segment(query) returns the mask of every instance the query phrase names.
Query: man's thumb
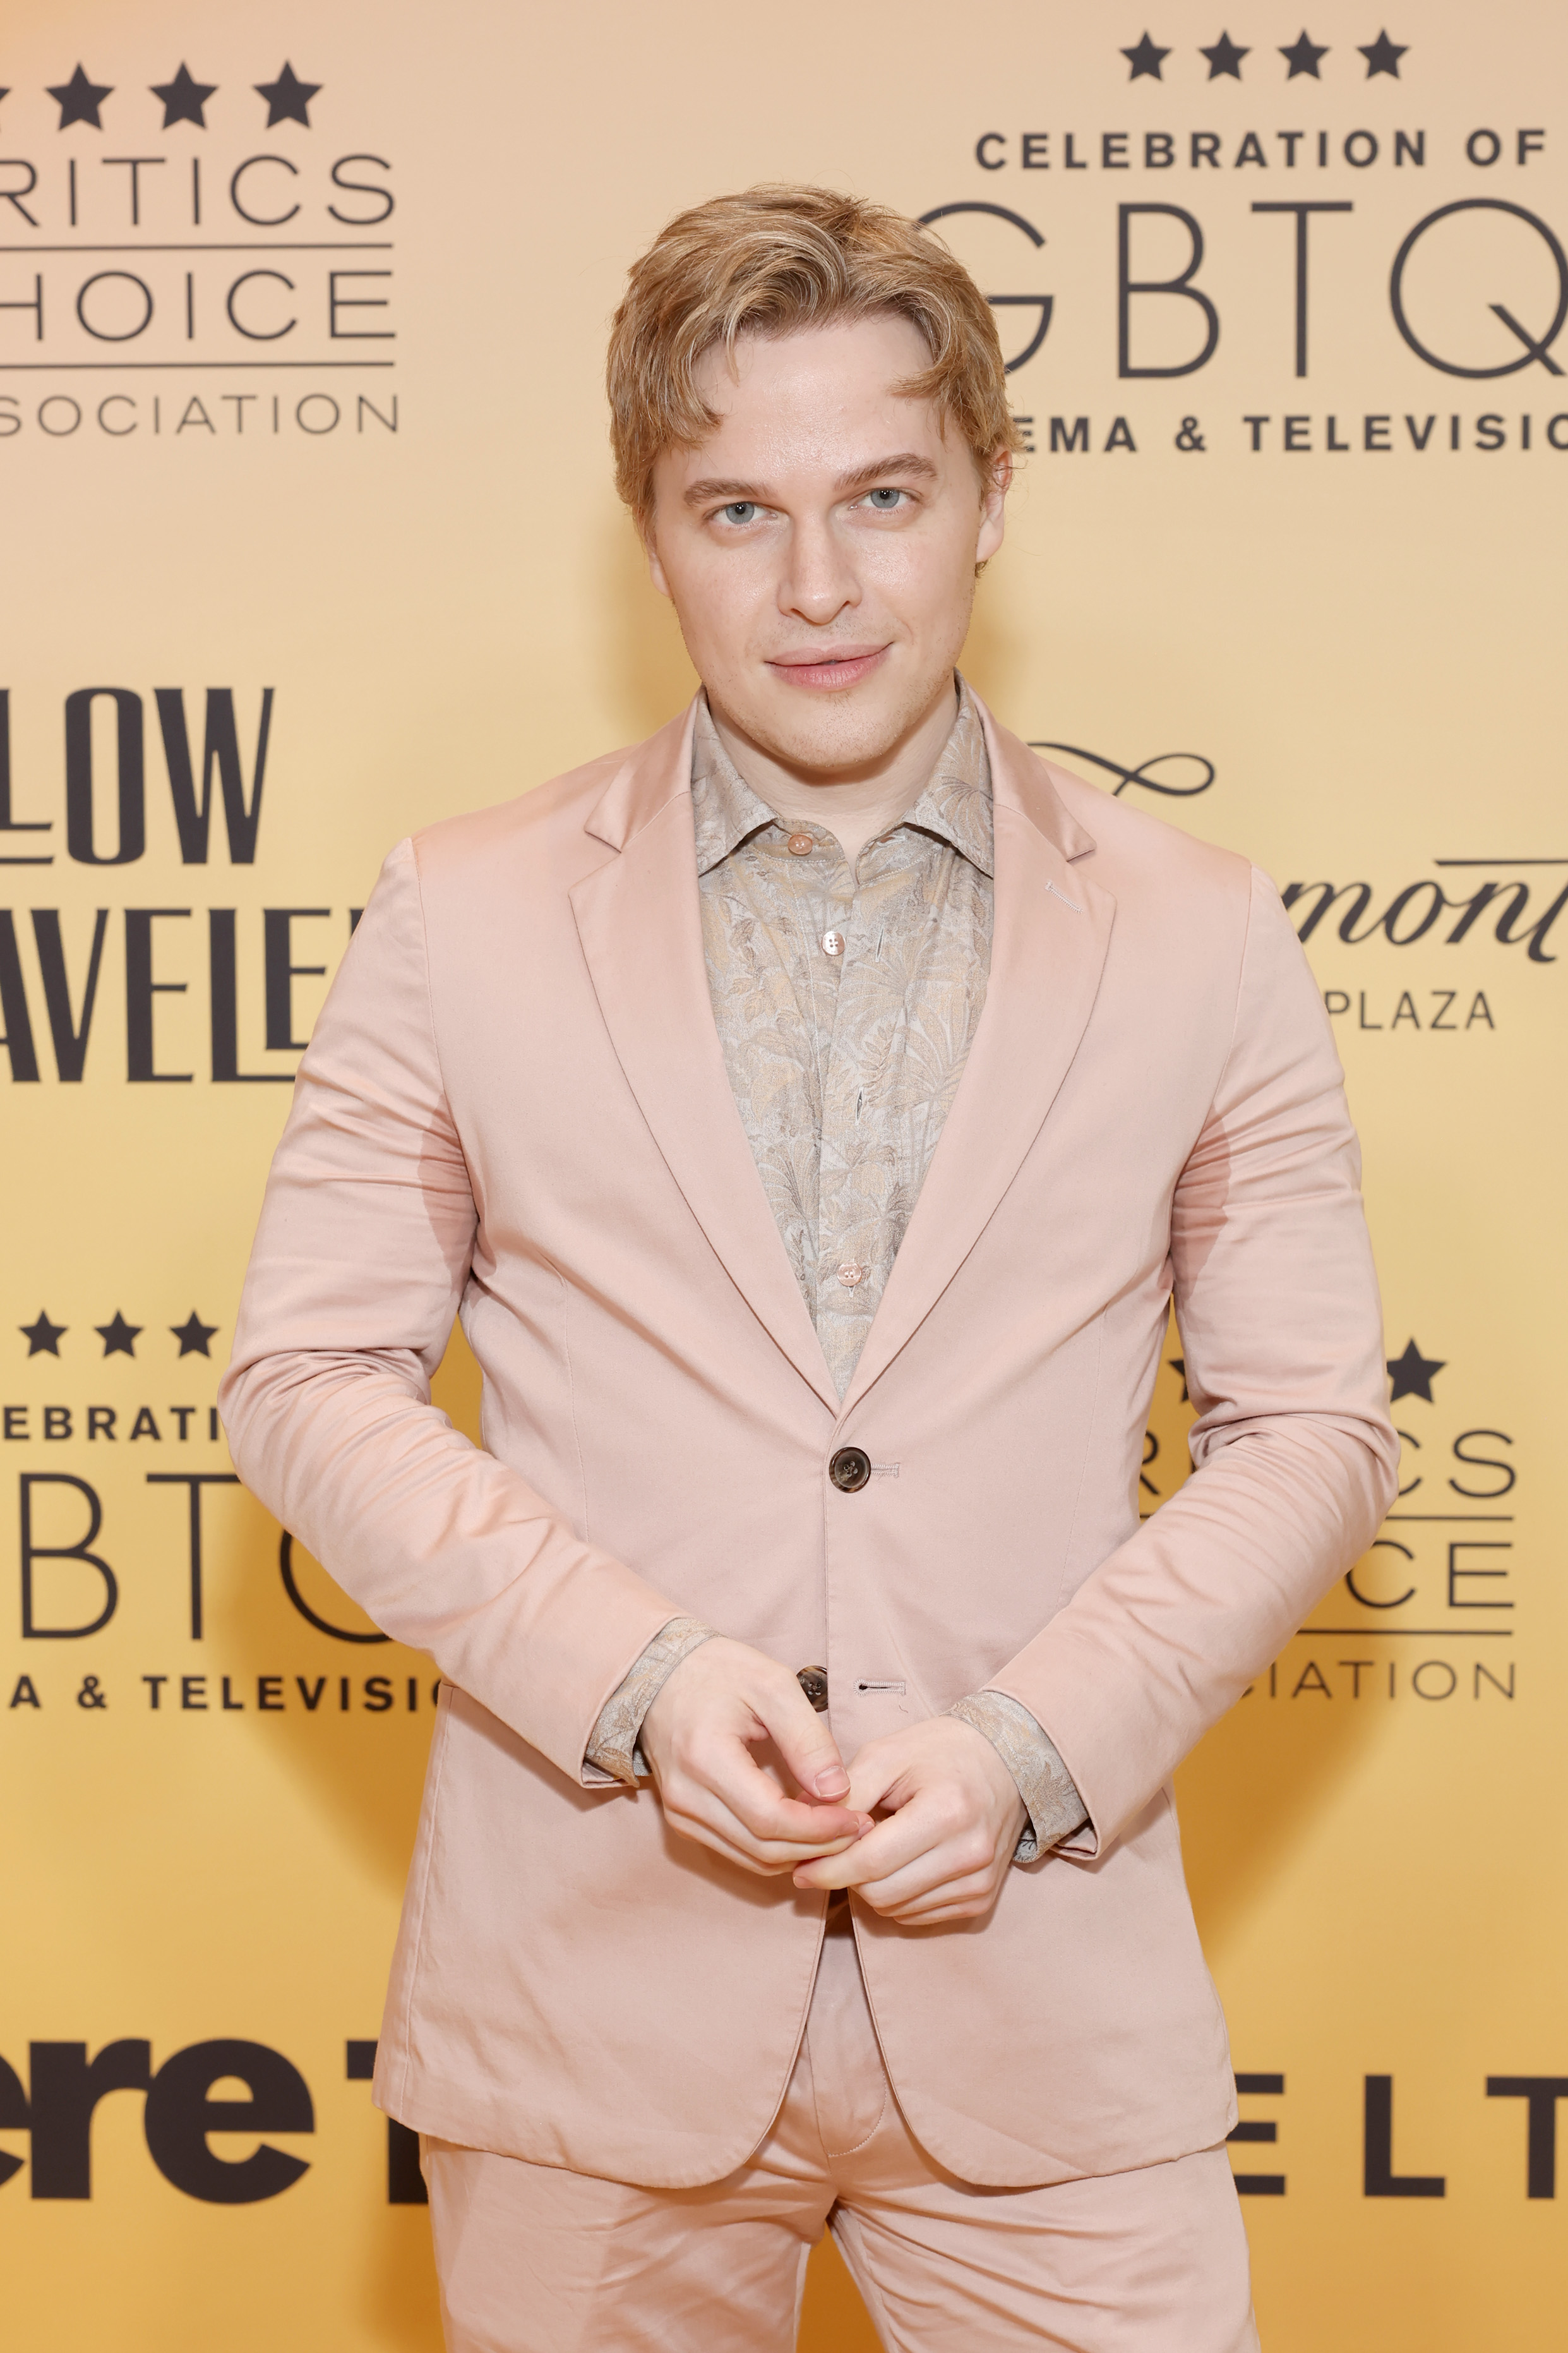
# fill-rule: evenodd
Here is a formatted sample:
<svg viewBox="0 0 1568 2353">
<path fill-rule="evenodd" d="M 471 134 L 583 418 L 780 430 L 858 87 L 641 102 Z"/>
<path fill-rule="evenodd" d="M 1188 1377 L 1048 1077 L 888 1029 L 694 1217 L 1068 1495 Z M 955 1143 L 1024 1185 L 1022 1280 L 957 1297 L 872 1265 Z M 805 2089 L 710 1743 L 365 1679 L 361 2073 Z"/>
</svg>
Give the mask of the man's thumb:
<svg viewBox="0 0 1568 2353">
<path fill-rule="evenodd" d="M 786 1721 L 768 1727 L 800 1789 L 826 1802 L 837 1803 L 847 1795 L 850 1778 L 822 1716 L 812 1708 L 802 1693 L 788 1700 Z"/>
</svg>

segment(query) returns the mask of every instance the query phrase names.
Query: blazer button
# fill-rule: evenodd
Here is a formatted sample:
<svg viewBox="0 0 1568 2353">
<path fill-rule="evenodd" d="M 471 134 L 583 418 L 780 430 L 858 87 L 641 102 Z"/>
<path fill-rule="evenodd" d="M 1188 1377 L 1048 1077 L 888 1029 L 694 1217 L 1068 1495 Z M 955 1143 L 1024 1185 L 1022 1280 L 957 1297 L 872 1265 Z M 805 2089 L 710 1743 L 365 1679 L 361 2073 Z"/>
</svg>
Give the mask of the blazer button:
<svg viewBox="0 0 1568 2353">
<path fill-rule="evenodd" d="M 863 1488 L 869 1481 L 872 1468 L 869 1458 L 862 1449 L 847 1446 L 836 1451 L 829 1461 L 828 1474 L 832 1483 L 840 1493 L 854 1493 Z"/>
<path fill-rule="evenodd" d="M 806 1666 L 797 1671 L 796 1679 L 815 1712 L 825 1713 L 828 1706 L 828 1681 L 826 1669 L 821 1666 Z"/>
</svg>

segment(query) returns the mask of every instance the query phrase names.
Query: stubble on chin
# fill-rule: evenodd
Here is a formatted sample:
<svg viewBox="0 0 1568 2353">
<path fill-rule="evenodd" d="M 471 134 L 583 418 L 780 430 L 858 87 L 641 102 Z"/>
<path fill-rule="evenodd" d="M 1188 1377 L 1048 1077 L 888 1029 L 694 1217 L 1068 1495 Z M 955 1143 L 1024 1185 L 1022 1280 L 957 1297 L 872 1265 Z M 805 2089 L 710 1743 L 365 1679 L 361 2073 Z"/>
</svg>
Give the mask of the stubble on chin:
<svg viewBox="0 0 1568 2353">
<path fill-rule="evenodd" d="M 725 695 L 722 685 L 710 691 L 710 698 L 734 727 L 768 756 L 788 767 L 828 775 L 855 770 L 884 758 L 922 722 L 938 693 L 951 690 L 951 667 L 931 680 L 900 681 L 893 692 L 849 689 L 841 694 L 781 687 L 742 708 Z"/>
</svg>

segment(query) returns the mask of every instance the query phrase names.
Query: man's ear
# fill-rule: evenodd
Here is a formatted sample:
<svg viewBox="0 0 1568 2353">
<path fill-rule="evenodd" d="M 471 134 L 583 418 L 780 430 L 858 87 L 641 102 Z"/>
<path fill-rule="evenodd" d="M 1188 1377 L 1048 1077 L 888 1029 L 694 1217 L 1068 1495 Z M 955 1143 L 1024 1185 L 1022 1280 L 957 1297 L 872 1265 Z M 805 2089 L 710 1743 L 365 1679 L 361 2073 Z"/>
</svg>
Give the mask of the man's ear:
<svg viewBox="0 0 1568 2353">
<path fill-rule="evenodd" d="M 650 579 L 657 591 L 668 598 L 671 597 L 671 590 L 658 554 L 650 519 L 644 541 Z"/>
<path fill-rule="evenodd" d="M 976 549 L 976 565 L 983 565 L 1000 547 L 1004 539 L 1005 499 L 1013 480 L 1014 469 L 1012 453 L 1005 448 L 998 451 L 988 465 L 981 500 L 981 520 Z"/>
</svg>

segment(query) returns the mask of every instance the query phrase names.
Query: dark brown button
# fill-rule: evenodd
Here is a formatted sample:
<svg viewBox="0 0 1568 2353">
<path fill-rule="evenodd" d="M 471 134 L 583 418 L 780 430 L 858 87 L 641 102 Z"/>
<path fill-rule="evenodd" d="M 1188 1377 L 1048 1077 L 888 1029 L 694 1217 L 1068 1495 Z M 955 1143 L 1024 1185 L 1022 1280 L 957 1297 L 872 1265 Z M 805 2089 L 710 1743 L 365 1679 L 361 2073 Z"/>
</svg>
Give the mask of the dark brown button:
<svg viewBox="0 0 1568 2353">
<path fill-rule="evenodd" d="M 847 1446 L 834 1452 L 828 1466 L 828 1475 L 833 1485 L 842 1493 L 856 1493 L 868 1483 L 872 1469 L 869 1458 L 861 1449 Z"/>
<path fill-rule="evenodd" d="M 826 1712 L 828 1705 L 828 1684 L 826 1669 L 821 1666 L 806 1666 L 797 1671 L 796 1679 L 814 1710 L 818 1713 Z"/>
</svg>

